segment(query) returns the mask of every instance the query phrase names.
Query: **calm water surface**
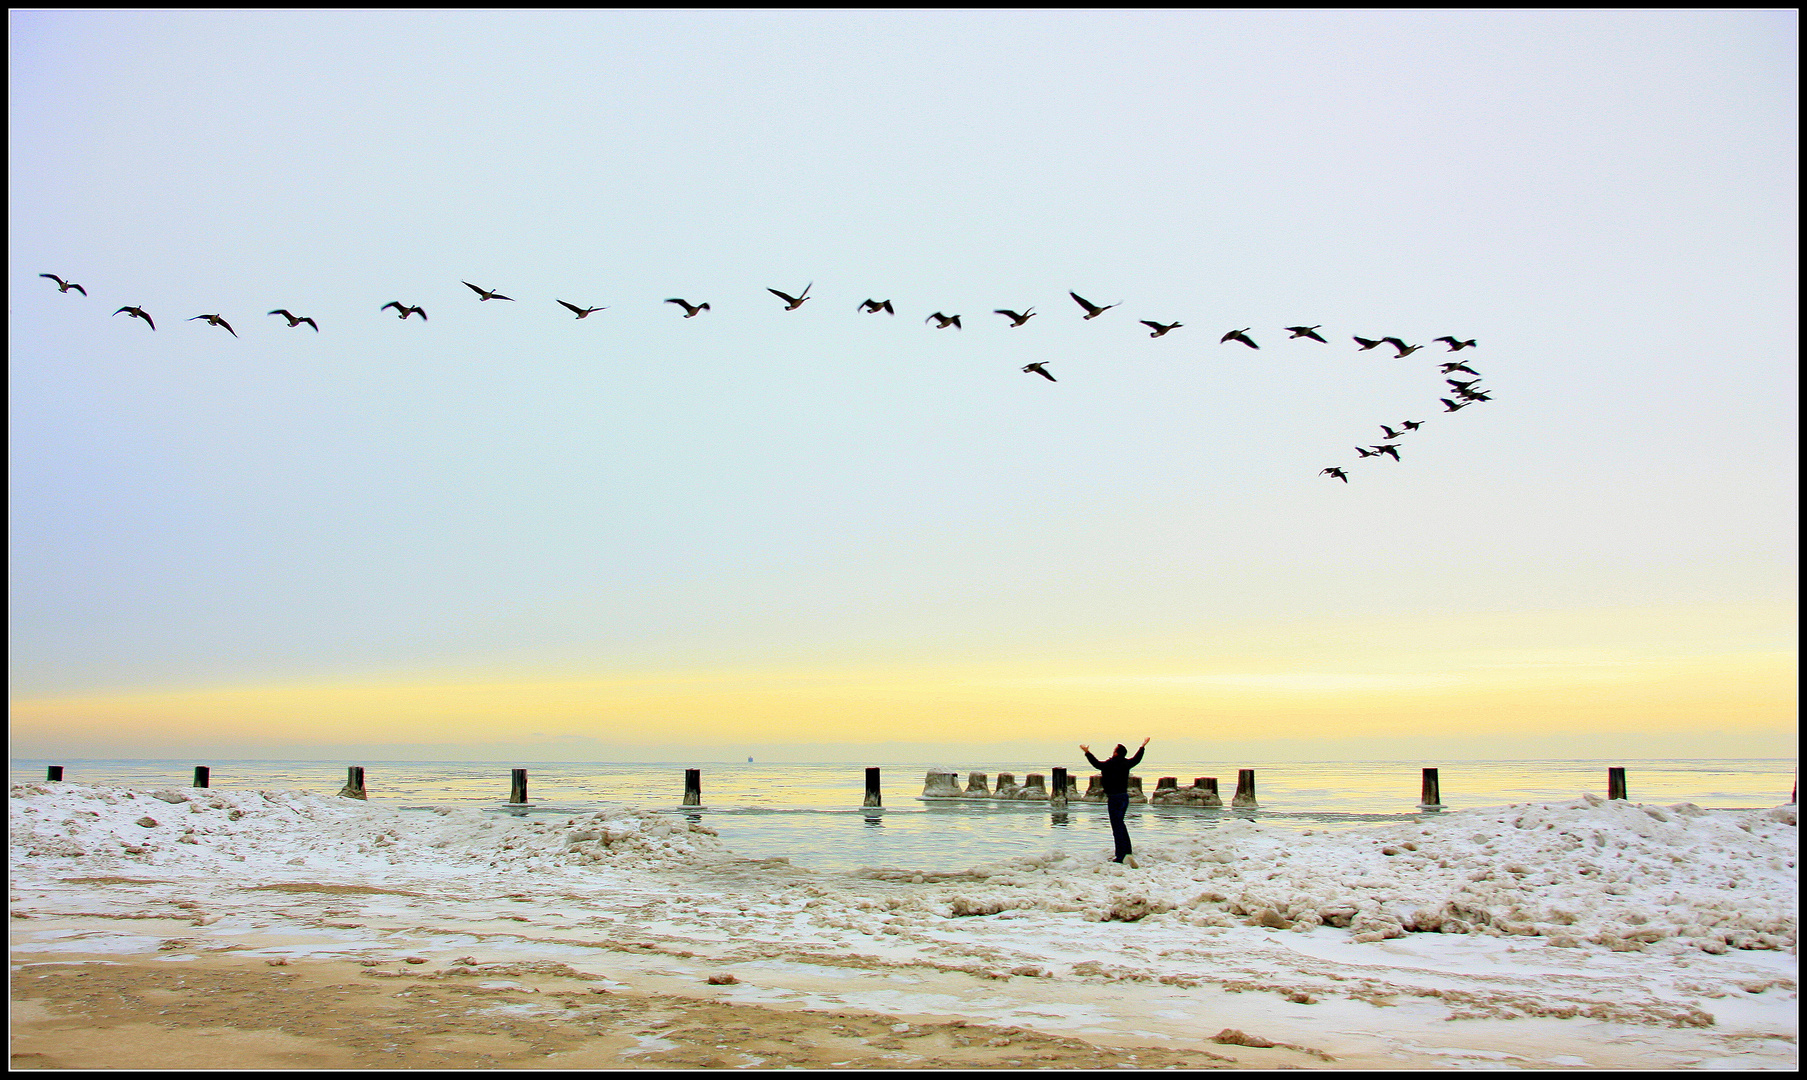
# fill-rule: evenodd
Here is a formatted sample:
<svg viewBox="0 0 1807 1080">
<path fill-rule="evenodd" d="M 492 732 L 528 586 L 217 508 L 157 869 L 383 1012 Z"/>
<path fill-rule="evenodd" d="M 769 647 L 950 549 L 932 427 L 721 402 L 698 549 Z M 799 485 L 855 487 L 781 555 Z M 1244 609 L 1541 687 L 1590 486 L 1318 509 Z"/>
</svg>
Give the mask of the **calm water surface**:
<svg viewBox="0 0 1807 1080">
<path fill-rule="evenodd" d="M 619 805 L 679 813 L 685 767 L 701 768 L 704 807 L 696 813 L 735 851 L 754 858 L 785 857 L 797 865 L 830 872 L 877 866 L 913 870 L 956 870 L 993 860 L 1058 851 L 1087 856 L 1109 851 L 1110 835 L 1102 805 L 1075 803 L 1064 816 L 1032 803 L 932 803 L 919 800 L 929 763 L 882 767 L 883 811 L 863 812 L 864 764 L 785 764 L 745 763 L 602 764 L 528 763 L 530 813 L 568 814 Z M 1227 802 L 1239 768 L 1255 768 L 1259 810 L 1231 812 L 1182 807 L 1131 807 L 1131 836 L 1144 841 L 1195 834 L 1235 813 L 1283 827 L 1351 827 L 1409 820 L 1415 816 L 1423 762 L 1309 762 L 1216 764 L 1152 762 L 1140 772 L 1148 792 L 1160 776 L 1175 775 L 1183 788 L 1198 776 L 1215 776 Z M 1624 764 L 1633 801 L 1656 803 L 1690 802 L 1713 809 L 1767 808 L 1790 800 L 1797 768 L 1794 758 L 1630 761 L 1533 761 L 1439 765 L 1442 800 L 1449 810 L 1577 798 L 1583 791 L 1605 796 L 1608 765 Z M 49 764 L 62 764 L 66 780 L 151 788 L 190 785 L 196 763 L 210 766 L 212 787 L 234 789 L 303 789 L 332 794 L 346 782 L 344 764 L 301 761 L 12 760 L 11 782 L 43 781 Z M 365 766 L 370 802 L 404 809 L 449 803 L 504 810 L 511 778 L 509 765 L 465 762 L 379 762 Z M 999 771 L 1050 773 L 1045 765 L 985 763 L 947 767 L 984 770 L 994 782 Z M 1082 761 L 1065 766 L 1082 781 L 1091 772 Z"/>
</svg>

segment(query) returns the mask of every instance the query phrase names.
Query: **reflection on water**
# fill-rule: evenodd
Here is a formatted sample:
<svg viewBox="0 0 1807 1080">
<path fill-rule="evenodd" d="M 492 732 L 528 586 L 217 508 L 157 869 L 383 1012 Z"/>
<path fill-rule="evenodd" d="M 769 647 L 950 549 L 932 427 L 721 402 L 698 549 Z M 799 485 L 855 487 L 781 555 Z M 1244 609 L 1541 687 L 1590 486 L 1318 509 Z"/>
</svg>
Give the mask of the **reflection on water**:
<svg viewBox="0 0 1807 1080">
<path fill-rule="evenodd" d="M 511 763 L 391 762 L 364 765 L 370 803 L 414 811 L 457 803 L 517 816 L 567 815 L 623 806 L 674 813 L 714 829 L 733 850 L 753 858 L 787 857 L 796 865 L 830 872 L 869 866 L 951 871 L 1001 859 L 1061 852 L 1086 857 L 1109 854 L 1111 841 L 1104 805 L 1074 801 L 1066 811 L 1050 811 L 1045 803 L 980 800 L 921 801 L 926 765 L 886 766 L 879 771 L 883 807 L 863 808 L 867 764 L 686 764 L 537 763 L 528 766 L 532 804 L 508 806 Z M 1234 816 L 1292 828 L 1354 827 L 1412 820 L 1438 812 L 1418 809 L 1422 765 L 1439 766 L 1441 795 L 1448 810 L 1524 802 L 1572 800 L 1585 791 L 1605 795 L 1608 761 L 1527 761 L 1446 764 L 1435 762 L 1297 762 L 1257 764 L 1259 810 L 1137 805 L 1130 808 L 1131 836 L 1147 844 L 1196 834 Z M 1629 795 L 1636 802 L 1688 802 L 1719 809 L 1770 807 L 1785 801 L 1794 787 L 1794 759 L 1627 761 Z M 11 782 L 43 782 L 48 765 L 61 764 L 67 781 L 116 783 L 149 789 L 191 786 L 194 761 L 14 761 Z M 346 763 L 217 760 L 210 764 L 212 787 L 239 789 L 303 789 L 333 795 L 346 783 Z M 1148 791 L 1160 775 L 1224 777 L 1226 789 L 1247 764 L 1176 763 L 1143 770 Z M 681 807 L 685 768 L 699 768 L 711 799 L 704 807 Z M 1044 765 L 1003 762 L 980 765 L 988 771 L 1047 772 Z"/>
</svg>

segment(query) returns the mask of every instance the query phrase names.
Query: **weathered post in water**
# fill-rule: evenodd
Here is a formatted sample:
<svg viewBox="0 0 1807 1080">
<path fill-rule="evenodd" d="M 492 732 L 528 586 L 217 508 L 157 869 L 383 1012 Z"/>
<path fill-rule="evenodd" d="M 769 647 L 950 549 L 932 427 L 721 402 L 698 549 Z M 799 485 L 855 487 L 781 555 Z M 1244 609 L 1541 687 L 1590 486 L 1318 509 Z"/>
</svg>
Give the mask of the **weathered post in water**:
<svg viewBox="0 0 1807 1080">
<path fill-rule="evenodd" d="M 511 780 L 509 804 L 524 804 L 528 803 L 527 792 L 527 770 L 523 768 L 516 768 L 511 770 Z"/>
<path fill-rule="evenodd" d="M 345 786 L 338 794 L 345 797 L 367 800 L 367 795 L 365 790 L 364 767 L 347 767 L 347 781 Z"/>
<path fill-rule="evenodd" d="M 1200 806 L 1208 808 L 1221 808 L 1222 804 L 1218 784 L 1218 778 L 1212 777 L 1196 777 L 1194 783 L 1195 788 L 1201 789 L 1200 800 Z"/>
<path fill-rule="evenodd" d="M 194 773 L 193 787 L 198 788 L 209 788 L 210 770 L 208 766 L 195 766 Z"/>
<path fill-rule="evenodd" d="M 1259 808 L 1255 792 L 1254 769 L 1240 769 L 1238 773 L 1237 789 L 1231 804 L 1233 808 Z"/>
<path fill-rule="evenodd" d="M 700 781 L 700 769 L 693 768 L 685 770 L 684 792 L 681 805 L 688 806 L 701 806 Z"/>
<path fill-rule="evenodd" d="M 1422 780 L 1421 797 L 1419 805 L 1422 808 L 1441 808 L 1439 778 L 1439 768 L 1427 768 L 1422 768 Z"/>
<path fill-rule="evenodd" d="M 880 769 L 876 767 L 866 767 L 865 772 L 865 792 L 862 804 L 863 807 L 878 807 L 882 806 L 880 791 Z"/>
<path fill-rule="evenodd" d="M 1056 810 L 1064 810 L 1068 808 L 1068 786 L 1067 769 L 1063 767 L 1053 767 L 1051 771 L 1052 775 L 1052 787 L 1049 794 L 1050 808 Z"/>
<path fill-rule="evenodd" d="M 924 798 L 956 798 L 962 795 L 957 779 L 957 775 L 953 770 L 942 768 L 932 768 L 926 773 L 923 794 Z"/>
<path fill-rule="evenodd" d="M 49 766 L 47 770 L 47 781 L 55 782 L 59 782 L 63 780 L 64 766 Z"/>
<path fill-rule="evenodd" d="M 1624 767 L 1608 767 L 1608 792 L 1607 799 L 1612 800 L 1627 800 L 1626 780 Z"/>
</svg>

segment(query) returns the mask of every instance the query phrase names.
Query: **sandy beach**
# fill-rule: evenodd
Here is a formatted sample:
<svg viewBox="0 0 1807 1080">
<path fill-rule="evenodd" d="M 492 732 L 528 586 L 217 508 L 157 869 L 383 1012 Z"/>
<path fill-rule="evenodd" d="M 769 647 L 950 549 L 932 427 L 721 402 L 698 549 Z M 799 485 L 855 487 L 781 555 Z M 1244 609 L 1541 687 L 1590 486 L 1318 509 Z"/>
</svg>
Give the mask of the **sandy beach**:
<svg viewBox="0 0 1807 1080">
<path fill-rule="evenodd" d="M 627 808 L 570 818 L 519 818 L 456 807 L 411 814 L 319 794 L 24 783 L 11 796 L 12 1060 L 16 1068 L 196 1068 L 575 1067 L 1796 1068 L 1795 808 L 1740 812 L 1582 800 L 1448 813 L 1421 823 L 1305 834 L 1244 821 L 1141 852 L 1138 869 L 1072 856 L 1012 860 L 941 875 L 882 870 L 830 875 L 732 855 L 702 824 Z"/>
</svg>

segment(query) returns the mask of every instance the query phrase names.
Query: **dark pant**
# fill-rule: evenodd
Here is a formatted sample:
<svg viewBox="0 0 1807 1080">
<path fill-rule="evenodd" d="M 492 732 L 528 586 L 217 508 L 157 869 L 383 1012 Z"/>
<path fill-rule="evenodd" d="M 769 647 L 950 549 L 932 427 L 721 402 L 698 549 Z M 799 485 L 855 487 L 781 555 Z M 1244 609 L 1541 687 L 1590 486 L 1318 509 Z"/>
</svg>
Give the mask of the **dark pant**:
<svg viewBox="0 0 1807 1080">
<path fill-rule="evenodd" d="M 1129 802 L 1129 793 L 1108 793 L 1106 800 L 1115 847 L 1115 861 L 1120 862 L 1133 851 L 1125 822 L 1125 815 Z"/>
</svg>

